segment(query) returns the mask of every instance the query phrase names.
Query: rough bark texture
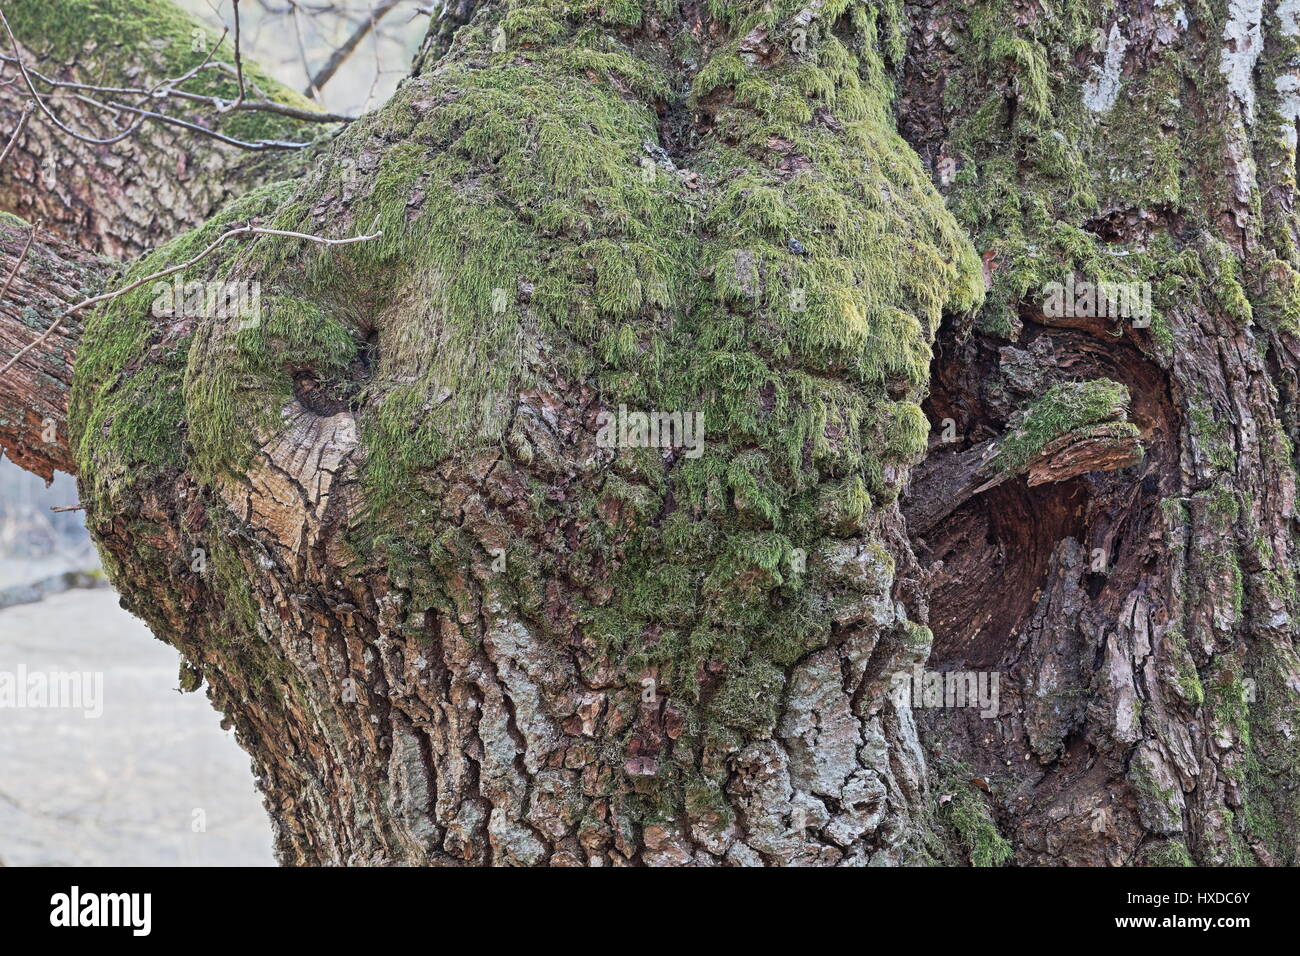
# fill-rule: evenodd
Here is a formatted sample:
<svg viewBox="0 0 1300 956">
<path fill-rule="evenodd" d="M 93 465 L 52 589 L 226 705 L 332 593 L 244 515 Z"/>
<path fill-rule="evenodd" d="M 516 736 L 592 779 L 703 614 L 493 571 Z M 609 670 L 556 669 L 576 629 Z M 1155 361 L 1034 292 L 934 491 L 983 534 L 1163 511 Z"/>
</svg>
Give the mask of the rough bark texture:
<svg viewBox="0 0 1300 956">
<path fill-rule="evenodd" d="M 972 331 L 955 321 L 942 334 L 928 409 L 934 420 L 954 420 L 960 441 L 935 446 L 910 494 L 920 506 L 969 469 L 969 452 L 1002 430 L 1019 408 L 1036 406 L 1055 383 L 1105 379 L 1126 386 L 1146 457 L 1131 467 L 1034 487 L 1017 479 L 953 502 L 947 517 L 914 530 L 923 555 L 934 645 L 931 668 L 1002 671 L 1002 716 L 994 722 L 932 710 L 924 723 L 933 765 L 951 761 L 991 784 L 997 819 L 1021 863 L 1295 863 L 1297 851 L 1295 601 L 1296 257 L 1294 217 L 1297 23 L 1294 3 L 1122 3 L 1099 12 L 1073 3 L 1051 13 L 1030 4 L 936 4 L 917 7 L 899 114 L 905 134 L 930 165 L 989 266 L 991 294 Z M 1064 281 L 1069 270 L 1092 281 L 1150 281 L 1157 313 L 1148 328 L 1120 318 L 1054 318 L 1043 311 L 1045 282 Z"/>
<path fill-rule="evenodd" d="M 327 251 L 272 237 L 225 249 L 186 278 L 261 282 L 261 316 L 155 315 L 145 288 L 87 320 L 73 378 L 71 448 L 90 525 L 125 604 L 186 656 L 182 686 L 203 682 L 252 755 L 285 862 L 599 865 L 1294 862 L 1296 854 L 1295 455 L 1300 276 L 1293 217 L 1298 25 L 1292 6 L 1207 4 L 838 3 L 587 7 L 551 2 L 471 6 L 435 25 L 416 73 L 382 110 L 349 128 L 304 179 L 255 188 L 194 231 L 130 266 L 128 278 L 186 258 L 230 223 L 250 219 L 341 237 L 381 226 L 382 241 Z M 1154 284 L 1153 322 L 1053 317 L 1044 289 L 1074 273 L 1083 280 Z M 898 674 L 920 667 L 1001 674 L 998 711 L 914 709 L 890 691 Z M 598 415 L 620 409 L 704 414 L 704 449 L 608 447 Z"/>
</svg>

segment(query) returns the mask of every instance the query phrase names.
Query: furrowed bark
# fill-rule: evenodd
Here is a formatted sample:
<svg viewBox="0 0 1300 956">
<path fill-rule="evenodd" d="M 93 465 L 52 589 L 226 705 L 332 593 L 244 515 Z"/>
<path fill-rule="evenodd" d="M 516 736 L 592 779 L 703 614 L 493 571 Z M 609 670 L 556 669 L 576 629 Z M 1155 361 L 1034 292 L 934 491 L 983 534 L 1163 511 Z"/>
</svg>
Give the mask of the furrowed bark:
<svg viewBox="0 0 1300 956">
<path fill-rule="evenodd" d="M 930 710 L 924 718 L 931 761 L 988 781 L 997 820 L 1021 864 L 1290 864 L 1297 858 L 1296 750 L 1288 743 L 1297 705 L 1295 480 L 1296 381 L 1295 266 L 1295 16 L 1289 5 L 1123 3 L 1099 15 L 1072 3 L 1052 14 L 1007 3 L 918 5 L 901 99 L 901 122 L 982 251 L 992 292 L 973 329 L 954 322 L 941 337 L 929 410 L 936 428 L 949 421 L 959 439 L 940 445 L 915 477 L 910 506 L 934 517 L 951 482 L 1018 410 L 1035 407 L 1054 383 L 1107 379 L 1126 386 L 1146 456 L 1132 467 L 1036 487 L 1014 479 L 960 500 L 942 520 L 920 520 L 912 530 L 927 567 L 929 620 L 936 633 L 931 669 L 1001 673 L 1003 706 L 993 722 L 964 711 Z M 1073 272 L 1079 281 L 1146 281 L 1155 287 L 1155 321 L 1047 309 L 1048 286 Z"/>
</svg>

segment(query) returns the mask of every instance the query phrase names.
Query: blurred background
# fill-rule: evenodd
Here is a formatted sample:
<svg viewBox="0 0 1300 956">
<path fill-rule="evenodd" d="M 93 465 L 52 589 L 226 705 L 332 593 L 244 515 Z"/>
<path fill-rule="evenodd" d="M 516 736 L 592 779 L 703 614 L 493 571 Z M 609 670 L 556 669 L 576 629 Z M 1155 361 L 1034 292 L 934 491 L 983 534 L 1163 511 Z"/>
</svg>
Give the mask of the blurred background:
<svg viewBox="0 0 1300 956">
<path fill-rule="evenodd" d="M 356 116 L 385 101 L 409 70 L 412 58 L 429 24 L 430 15 L 442 7 L 441 0 L 324 0 L 240 0 L 241 50 L 279 80 L 314 99 L 329 111 Z M 211 24 L 216 35 L 229 26 L 233 42 L 233 21 L 231 0 L 178 0 L 178 5 L 202 21 Z"/>
<path fill-rule="evenodd" d="M 250 763 L 203 694 L 178 693 L 179 654 L 151 636 L 145 625 L 119 607 L 77 510 L 65 510 L 78 502 L 75 481 L 61 473 L 50 486 L 0 457 L 0 678 L 23 665 L 29 670 L 103 673 L 103 714 L 91 720 L 81 710 L 0 707 L 0 865 L 273 865 L 270 826 L 253 783 Z M 308 94 L 329 111 L 357 115 L 384 102 L 402 78 L 440 0 L 346 0 L 312 3 L 289 0 L 240 0 L 241 50 L 282 82 Z M 179 0 L 179 5 L 219 32 L 233 23 L 231 0 Z"/>
</svg>

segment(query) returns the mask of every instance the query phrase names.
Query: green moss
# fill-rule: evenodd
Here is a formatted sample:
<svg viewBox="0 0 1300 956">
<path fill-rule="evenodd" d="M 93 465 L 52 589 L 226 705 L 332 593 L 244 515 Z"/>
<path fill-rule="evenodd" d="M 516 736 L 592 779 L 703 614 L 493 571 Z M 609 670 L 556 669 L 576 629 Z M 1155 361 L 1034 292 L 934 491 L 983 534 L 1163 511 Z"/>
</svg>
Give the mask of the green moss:
<svg viewBox="0 0 1300 956">
<path fill-rule="evenodd" d="M 939 800 L 937 818 L 944 827 L 949 828 L 952 837 L 967 862 L 974 867 L 998 867 L 1013 857 L 1012 845 L 1001 835 L 993 818 L 983 792 L 972 783 L 975 774 L 966 765 L 944 765 L 931 791 Z"/>
<path fill-rule="evenodd" d="M 1182 806 L 1175 786 L 1161 787 L 1154 778 L 1147 763 L 1142 760 L 1135 760 L 1130 765 L 1129 778 L 1141 796 L 1152 805 L 1157 808 L 1159 813 L 1173 820 L 1181 819 Z"/>
<path fill-rule="evenodd" d="M 250 576 L 231 543 L 219 534 L 213 534 L 206 540 L 216 592 L 223 596 L 223 611 L 226 620 L 224 630 L 237 642 L 243 637 L 249 637 L 256 634 L 258 616 L 256 603 L 250 585 Z"/>
<path fill-rule="evenodd" d="M 709 716 L 719 723 L 752 737 L 769 736 L 774 729 L 780 710 L 785 677 L 782 671 L 773 665 L 758 659 L 738 668 L 711 705 Z"/>
<path fill-rule="evenodd" d="M 198 668 L 186 661 L 182 660 L 178 673 L 178 688 L 183 693 L 192 693 L 196 691 L 202 686 L 203 678 L 202 671 Z"/>
<path fill-rule="evenodd" d="M 823 486 L 818 492 L 816 505 L 821 526 L 829 533 L 847 537 L 860 531 L 873 506 L 872 500 L 861 477 L 855 477 Z"/>
<path fill-rule="evenodd" d="M 700 410 L 708 427 L 704 457 L 676 464 L 675 508 L 657 529 L 643 523 L 663 496 L 652 467 L 634 477 L 653 498 L 623 513 L 634 531 L 619 545 L 609 604 L 583 613 L 584 628 L 630 677 L 652 666 L 675 697 L 693 700 L 700 665 L 712 659 L 728 674 L 703 719 L 749 735 L 769 726 L 782 677 L 778 666 L 828 639 L 824 613 L 807 594 L 811 574 L 796 569 L 821 534 L 861 528 L 875 500 L 898 492 L 884 483 L 882 462 L 911 462 L 924 450 L 927 426 L 918 404 L 928 375 L 929 345 L 943 310 L 969 310 L 983 293 L 977 260 L 892 126 L 884 80 L 868 41 L 866 23 L 852 53 L 841 36 L 821 36 L 814 61 L 753 68 L 724 43 L 697 78 L 692 94 L 696 104 L 726 88 L 736 96 L 716 111 L 717 133 L 695 153 L 690 172 L 721 190 L 705 213 L 672 169 L 647 163 L 643 142 L 657 143 L 657 114 L 606 85 L 616 78 L 643 98 L 674 88 L 670 78 L 640 75 L 632 85 L 617 51 L 586 35 L 514 73 L 448 75 L 462 93 L 447 122 L 450 152 L 510 174 L 467 208 L 463 189 L 441 227 L 454 231 L 494 213 L 498 190 L 511 202 L 489 229 L 510 239 L 487 255 L 471 241 L 448 253 L 490 269 L 493 257 L 518 264 L 507 270 L 537 284 L 528 306 L 542 324 L 580 347 L 559 361 L 597 374 L 605 406 Z M 370 425 L 372 495 L 398 485 L 400 471 L 457 447 L 452 436 L 492 437 L 490 423 L 430 422 L 439 442 L 396 462 L 391 451 L 412 438 L 408 418 L 390 443 Z M 768 142 L 775 135 L 787 139 L 802 165 L 792 177 L 773 165 Z M 819 101 L 845 119 L 843 134 L 807 122 Z M 592 550 L 609 549 L 615 529 L 605 527 L 587 540 Z M 476 320 L 460 298 L 444 311 L 472 324 Z M 700 263 L 707 263 L 711 284 L 701 290 L 693 280 Z M 436 159 L 423 187 L 432 194 L 441 173 Z M 556 120 L 548 129 L 533 128 L 540 107 Z M 449 387 L 480 399 L 452 370 Z M 541 91 L 537 71 L 546 70 L 554 102 Z M 612 494 L 621 502 L 640 498 L 625 485 Z M 412 401 L 426 401 L 427 386 L 414 387 Z"/>
<path fill-rule="evenodd" d="M 1216 722 L 1220 727 L 1231 731 L 1239 740 L 1248 746 L 1251 739 L 1248 696 L 1242 680 L 1229 667 L 1218 671 L 1207 686 Z"/>
<path fill-rule="evenodd" d="M 1184 842 L 1176 839 L 1161 840 L 1145 849 L 1142 854 L 1143 865 L 1151 867 L 1194 867 L 1195 864 Z"/>
<path fill-rule="evenodd" d="M 1228 422 L 1215 411 L 1196 402 L 1189 408 L 1189 415 L 1193 428 L 1193 435 L 1201 445 L 1213 465 L 1224 472 L 1234 472 L 1236 467 L 1236 453 L 1230 442 L 1230 428 Z"/>
<path fill-rule="evenodd" d="M 928 656 L 933 643 L 933 633 L 929 627 L 912 622 L 907 622 L 904 627 L 905 639 L 909 646 L 922 655 L 922 659 Z"/>
<path fill-rule="evenodd" d="M 1176 682 L 1181 696 L 1193 707 L 1199 707 L 1205 700 L 1204 688 L 1198 671 L 1189 649 L 1186 638 L 1180 630 L 1174 629 L 1167 634 L 1166 638 L 1172 651 L 1173 663 L 1176 673 Z"/>
<path fill-rule="evenodd" d="M 1188 499 L 1176 496 L 1161 499 L 1159 506 L 1167 524 L 1172 528 L 1177 528 L 1189 521 Z"/>
<path fill-rule="evenodd" d="M 1126 418 L 1130 399 L 1127 387 L 1108 379 L 1097 379 L 1083 383 L 1061 383 L 1053 386 L 1043 398 L 1025 410 L 997 451 L 993 464 L 999 470 L 1015 473 L 1027 466 L 1050 442 L 1073 431 L 1092 425 L 1109 422 L 1121 422 Z M 1130 424 L 1131 434 L 1136 435 L 1137 429 Z"/>
<path fill-rule="evenodd" d="M 1275 865 L 1296 865 L 1296 839 L 1300 832 L 1300 798 L 1292 782 L 1300 756 L 1300 746 L 1290 731 L 1300 720 L 1300 707 L 1296 704 L 1291 685 L 1299 663 L 1292 649 L 1260 647 L 1248 661 L 1256 691 L 1254 704 L 1231 702 L 1228 707 L 1230 719 L 1238 719 L 1243 708 L 1247 709 L 1250 730 L 1245 762 L 1244 809 L 1242 822 L 1247 832 L 1267 849 Z"/>
</svg>

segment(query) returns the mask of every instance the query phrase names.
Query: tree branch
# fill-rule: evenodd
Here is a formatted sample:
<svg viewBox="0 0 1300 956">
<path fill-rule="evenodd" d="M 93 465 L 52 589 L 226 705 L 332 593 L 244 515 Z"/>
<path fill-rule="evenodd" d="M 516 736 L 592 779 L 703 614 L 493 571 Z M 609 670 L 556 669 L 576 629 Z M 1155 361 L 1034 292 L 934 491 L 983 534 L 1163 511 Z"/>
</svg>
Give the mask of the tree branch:
<svg viewBox="0 0 1300 956">
<path fill-rule="evenodd" d="M 233 194 L 238 195 L 262 183 L 295 176 L 314 149 L 265 149 L 258 143 L 297 144 L 315 139 L 321 130 L 309 101 L 269 78 L 241 55 L 239 67 L 232 65 L 230 43 L 218 51 L 197 21 L 188 21 L 165 0 L 127 0 L 108 11 L 91 6 L 83 18 L 63 18 L 50 0 L 3 0 L 4 12 L 18 41 L 18 51 L 5 56 L 0 86 L 0 144 L 17 129 L 34 98 L 15 61 L 20 58 L 43 101 L 57 114 L 58 126 L 38 112 L 15 138 L 11 153 L 0 169 L 0 208 L 29 220 L 44 219 L 51 229 L 89 249 L 120 259 L 130 258 L 202 223 Z M 129 34 L 148 23 L 167 23 L 164 33 L 141 38 Z M 129 33 L 122 42 L 101 42 L 108 28 Z M 111 148 L 80 140 L 62 127 L 88 140 L 113 142 Z M 239 147 L 251 143 L 262 151 L 251 153 Z"/>
<path fill-rule="evenodd" d="M 0 378 L 0 449 L 18 465 L 50 481 L 55 470 L 75 472 L 66 423 L 67 402 L 72 382 L 72 362 L 81 332 L 80 319 L 73 315 L 54 332 L 42 332 L 43 316 L 62 313 L 86 297 L 87 292 L 99 292 L 115 272 L 118 265 L 80 249 L 50 233 L 40 233 L 7 217 L 0 219 L 0 271 L 8 277 L 0 307 L 0 353 L 13 355 L 44 337 L 43 347 L 27 352 L 26 359 Z"/>
<path fill-rule="evenodd" d="M 375 28 L 376 24 L 396 6 L 399 0 L 378 0 L 371 13 L 355 30 L 341 46 L 335 49 L 326 63 L 311 80 L 307 92 L 318 91 L 324 87 L 367 35 Z"/>
<path fill-rule="evenodd" d="M 0 369 L 0 444 L 17 464 L 50 480 L 54 468 L 71 473 L 75 468 L 66 438 L 66 409 L 76 342 L 80 334 L 79 315 L 106 301 L 193 267 L 229 240 L 242 236 L 267 235 L 295 238 L 327 246 L 339 246 L 378 239 L 382 232 L 336 239 L 248 224 L 228 229 L 191 258 L 107 291 L 70 300 L 64 293 L 73 281 L 99 289 L 115 269 L 112 263 L 90 257 L 57 240 L 37 243 L 37 228 L 30 228 L 20 248 L 4 246 L 0 266 L 10 266 L 3 300 L 0 304 L 0 349 L 13 354 Z M 42 332 L 36 333 L 42 314 L 59 313 Z M 7 238 L 17 231 L 12 224 L 1 224 Z M 26 269 L 28 280 L 15 282 Z"/>
</svg>

